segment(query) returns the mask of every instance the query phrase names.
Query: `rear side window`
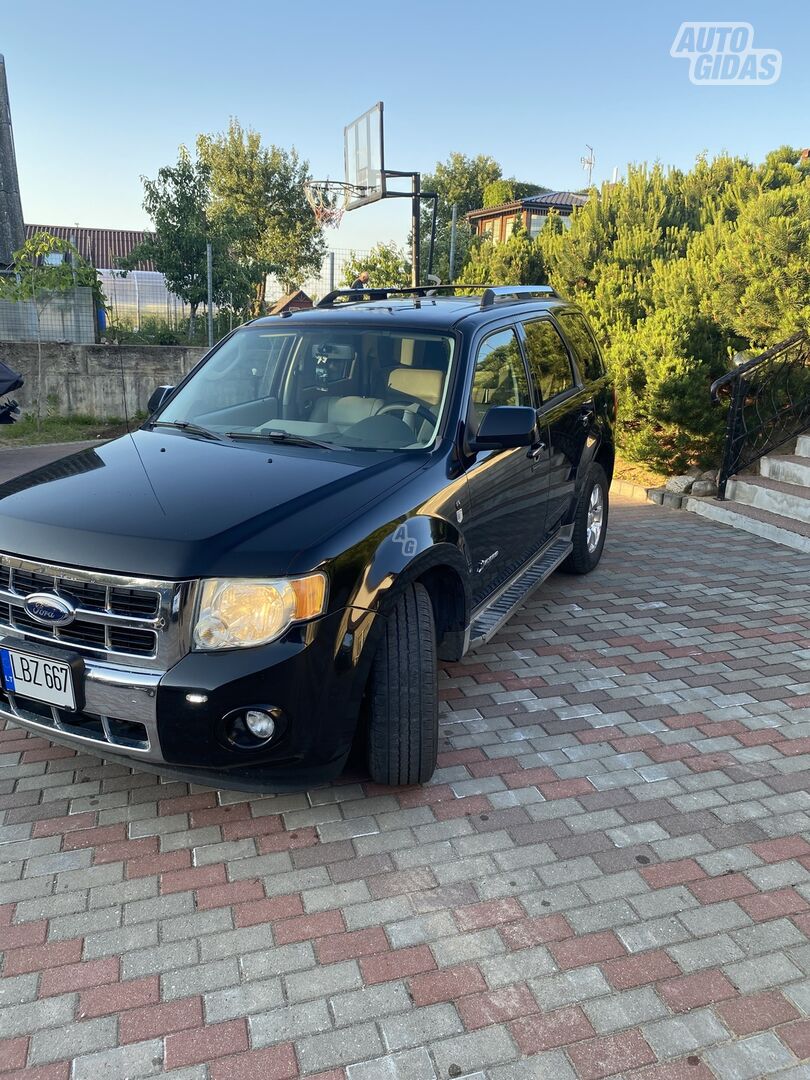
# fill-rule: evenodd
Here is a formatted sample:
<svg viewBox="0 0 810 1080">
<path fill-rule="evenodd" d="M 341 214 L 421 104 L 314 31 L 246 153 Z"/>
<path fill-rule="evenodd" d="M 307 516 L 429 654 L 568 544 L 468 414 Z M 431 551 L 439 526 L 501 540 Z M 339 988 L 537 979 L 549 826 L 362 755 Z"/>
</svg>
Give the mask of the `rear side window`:
<svg viewBox="0 0 810 1080">
<path fill-rule="evenodd" d="M 552 323 L 547 318 L 522 324 L 526 337 L 530 369 L 540 396 L 540 400 L 544 403 L 574 387 L 575 382 L 568 352 L 560 335 Z"/>
<path fill-rule="evenodd" d="M 515 405 L 526 406 L 532 404 L 522 355 L 515 331 L 510 328 L 490 334 L 480 345 L 477 356 L 472 389 L 472 425 L 477 430 L 484 416 L 491 407 L 498 405 Z"/>
<path fill-rule="evenodd" d="M 589 382 L 599 380 L 604 374 L 604 367 L 596 341 L 584 316 L 576 312 L 566 312 L 558 315 L 557 317 L 575 352 L 580 371 L 584 379 Z"/>
</svg>

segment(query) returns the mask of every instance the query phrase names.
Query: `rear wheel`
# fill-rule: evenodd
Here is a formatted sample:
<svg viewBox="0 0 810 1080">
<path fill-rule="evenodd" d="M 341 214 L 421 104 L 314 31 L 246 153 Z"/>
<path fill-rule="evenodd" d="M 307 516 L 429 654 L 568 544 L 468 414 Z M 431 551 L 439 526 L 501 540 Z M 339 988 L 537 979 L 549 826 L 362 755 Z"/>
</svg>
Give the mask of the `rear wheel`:
<svg viewBox="0 0 810 1080">
<path fill-rule="evenodd" d="M 368 714 L 368 761 L 371 777 L 377 783 L 399 785 L 426 783 L 436 769 L 438 737 L 438 678 L 435 624 L 430 596 L 422 584 L 417 583 L 404 589 L 387 618 L 387 625 L 373 662 L 367 698 Z"/>
<path fill-rule="evenodd" d="M 605 542 L 607 528 L 609 503 L 607 477 L 601 466 L 595 463 L 590 466 L 576 505 L 572 538 L 573 551 L 562 565 L 562 569 L 570 573 L 585 574 L 594 569 L 600 560 Z"/>
</svg>

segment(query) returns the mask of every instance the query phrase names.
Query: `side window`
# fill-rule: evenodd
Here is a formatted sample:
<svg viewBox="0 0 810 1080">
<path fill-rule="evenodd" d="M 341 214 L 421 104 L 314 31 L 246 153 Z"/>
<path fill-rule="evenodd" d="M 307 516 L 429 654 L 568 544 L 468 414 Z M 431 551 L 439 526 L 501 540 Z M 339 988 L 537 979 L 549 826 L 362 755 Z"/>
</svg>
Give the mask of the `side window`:
<svg viewBox="0 0 810 1080">
<path fill-rule="evenodd" d="M 575 312 L 567 312 L 556 316 L 574 349 L 582 376 L 588 382 L 596 381 L 604 375 L 604 368 L 601 356 L 594 337 L 586 320 L 582 314 Z"/>
<path fill-rule="evenodd" d="M 524 406 L 532 404 L 522 355 L 515 331 L 510 328 L 490 334 L 480 345 L 474 371 L 471 402 L 471 422 L 476 431 L 489 408 L 498 405 L 519 405 Z"/>
<path fill-rule="evenodd" d="M 531 373 L 543 403 L 573 387 L 575 383 L 568 352 L 557 330 L 547 318 L 522 324 L 526 335 L 528 356 Z"/>
</svg>

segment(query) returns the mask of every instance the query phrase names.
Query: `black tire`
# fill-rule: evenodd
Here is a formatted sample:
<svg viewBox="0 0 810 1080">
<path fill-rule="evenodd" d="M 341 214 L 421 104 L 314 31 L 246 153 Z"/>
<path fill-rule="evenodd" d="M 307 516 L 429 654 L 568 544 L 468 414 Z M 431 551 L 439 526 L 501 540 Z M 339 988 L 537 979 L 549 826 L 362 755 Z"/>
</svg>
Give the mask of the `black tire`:
<svg viewBox="0 0 810 1080">
<path fill-rule="evenodd" d="M 374 658 L 367 695 L 368 725 L 368 764 L 372 779 L 379 784 L 408 785 L 426 783 L 436 769 L 438 741 L 438 677 L 435 624 L 430 596 L 423 585 L 416 583 L 405 588 L 387 618 L 387 626 Z"/>
<path fill-rule="evenodd" d="M 561 567 L 566 573 L 587 574 L 595 568 L 601 559 L 607 532 L 609 505 L 609 498 L 607 477 L 602 467 L 594 462 L 589 468 L 576 505 L 572 538 L 573 550 Z M 589 544 L 589 517 L 592 495 L 597 487 L 601 493 L 602 519 L 600 532 L 597 543 L 590 549 Z"/>
</svg>

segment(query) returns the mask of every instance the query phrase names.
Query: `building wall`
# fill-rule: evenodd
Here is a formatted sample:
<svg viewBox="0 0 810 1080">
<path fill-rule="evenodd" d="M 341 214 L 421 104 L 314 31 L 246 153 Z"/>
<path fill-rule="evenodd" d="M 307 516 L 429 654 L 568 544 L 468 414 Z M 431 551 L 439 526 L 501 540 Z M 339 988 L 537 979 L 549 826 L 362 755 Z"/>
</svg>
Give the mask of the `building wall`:
<svg viewBox="0 0 810 1080">
<path fill-rule="evenodd" d="M 50 343 L 42 344 L 41 360 L 42 380 L 41 400 L 42 410 L 60 415 L 84 415 L 119 418 L 124 416 L 124 390 L 126 394 L 126 411 L 131 416 L 140 411 L 145 412 L 148 398 L 158 385 L 175 385 L 208 350 L 202 348 L 187 346 L 111 346 Z M 0 360 L 25 377 L 25 386 L 13 395 L 24 408 L 35 408 L 38 395 L 38 350 L 35 342 L 0 342 Z"/>
</svg>

